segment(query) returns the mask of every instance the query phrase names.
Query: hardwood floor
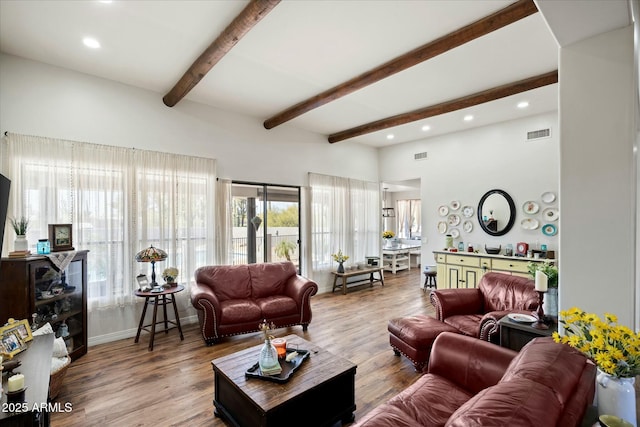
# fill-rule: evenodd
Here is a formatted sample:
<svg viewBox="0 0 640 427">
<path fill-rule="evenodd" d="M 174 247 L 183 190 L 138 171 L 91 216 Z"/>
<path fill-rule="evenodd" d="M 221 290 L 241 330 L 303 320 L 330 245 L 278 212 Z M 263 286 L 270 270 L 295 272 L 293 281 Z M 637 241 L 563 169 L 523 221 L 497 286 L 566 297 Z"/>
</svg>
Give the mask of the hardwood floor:
<svg viewBox="0 0 640 427">
<path fill-rule="evenodd" d="M 88 354 L 74 362 L 70 367 L 56 402 L 72 404 L 71 412 L 54 412 L 51 416 L 51 425 L 56 427 L 108 425 L 131 426 L 227 426 L 224 422 L 213 415 L 213 373 L 210 360 L 259 344 L 261 335 L 257 333 L 225 338 L 217 345 L 206 347 L 195 325 L 187 325 L 184 329 L 184 341 L 179 341 L 176 330 L 157 335 L 152 353 L 147 350 L 148 337 L 145 333 L 138 344 L 134 344 L 133 338 L 91 347 Z M 345 296 L 338 292 L 313 296 L 312 302 L 313 319 L 306 334 L 300 326 L 276 330 L 276 336 L 296 334 L 357 364 L 356 383 L 356 419 L 405 388 L 420 376 L 406 358 L 394 356 L 388 341 L 387 322 L 390 318 L 416 314 L 435 314 L 427 295 L 418 287 L 422 279 L 420 268 L 385 275 L 385 286 L 363 287 L 358 290 L 352 290 Z"/>
</svg>

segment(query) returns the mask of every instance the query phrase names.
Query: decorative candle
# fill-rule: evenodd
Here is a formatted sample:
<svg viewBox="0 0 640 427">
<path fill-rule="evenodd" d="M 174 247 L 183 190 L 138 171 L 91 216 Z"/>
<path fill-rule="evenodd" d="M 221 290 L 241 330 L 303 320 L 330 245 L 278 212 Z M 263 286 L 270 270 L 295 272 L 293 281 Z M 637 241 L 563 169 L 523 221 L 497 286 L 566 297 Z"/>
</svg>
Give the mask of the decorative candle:
<svg viewBox="0 0 640 427">
<path fill-rule="evenodd" d="M 547 275 L 543 272 L 538 270 L 535 275 L 535 290 L 541 292 L 547 292 L 548 286 L 548 279 Z"/>
<path fill-rule="evenodd" d="M 286 339 L 282 338 L 275 338 L 271 340 L 272 345 L 276 348 L 278 356 L 278 358 L 284 358 L 286 354 Z"/>
<path fill-rule="evenodd" d="M 7 391 L 10 392 L 15 392 L 23 389 L 24 387 L 24 375 L 22 374 L 17 374 L 8 378 L 8 387 Z"/>
</svg>

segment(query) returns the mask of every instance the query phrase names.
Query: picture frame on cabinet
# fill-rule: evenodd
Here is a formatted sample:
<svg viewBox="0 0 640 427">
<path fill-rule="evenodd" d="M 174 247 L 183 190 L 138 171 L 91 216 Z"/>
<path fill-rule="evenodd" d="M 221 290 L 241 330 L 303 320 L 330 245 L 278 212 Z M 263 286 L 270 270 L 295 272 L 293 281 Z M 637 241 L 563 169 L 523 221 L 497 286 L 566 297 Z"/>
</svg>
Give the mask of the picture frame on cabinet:
<svg viewBox="0 0 640 427">
<path fill-rule="evenodd" d="M 27 347 L 26 343 L 21 339 L 19 333 L 15 330 L 10 331 L 6 331 L 2 333 L 1 343 L 1 347 L 2 353 L 9 355 L 10 358 L 17 354 L 26 349 Z"/>
</svg>

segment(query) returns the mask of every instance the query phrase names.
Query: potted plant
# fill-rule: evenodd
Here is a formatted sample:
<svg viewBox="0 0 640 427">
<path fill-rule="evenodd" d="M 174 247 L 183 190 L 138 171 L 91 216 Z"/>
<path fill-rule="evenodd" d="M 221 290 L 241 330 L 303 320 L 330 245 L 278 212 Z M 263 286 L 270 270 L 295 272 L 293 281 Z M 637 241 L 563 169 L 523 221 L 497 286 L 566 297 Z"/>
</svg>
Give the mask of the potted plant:
<svg viewBox="0 0 640 427">
<path fill-rule="evenodd" d="M 16 239 L 14 243 L 14 251 L 28 251 L 28 242 L 26 238 L 26 234 L 28 229 L 29 223 L 29 219 L 23 216 L 18 219 L 14 218 L 10 218 L 10 222 L 14 231 L 16 234 Z"/>
<path fill-rule="evenodd" d="M 275 248 L 275 255 L 281 258 L 284 257 L 287 261 L 291 261 L 291 253 L 294 252 L 297 246 L 295 242 L 290 241 L 286 240 L 282 240 L 277 244 Z"/>
<path fill-rule="evenodd" d="M 544 299 L 543 308 L 545 313 L 557 319 L 558 307 L 558 267 L 549 261 L 545 261 L 541 262 L 528 262 L 528 272 L 535 281 L 535 276 L 537 271 L 543 272 L 547 277 L 547 283 L 548 287 L 547 294 Z"/>
</svg>

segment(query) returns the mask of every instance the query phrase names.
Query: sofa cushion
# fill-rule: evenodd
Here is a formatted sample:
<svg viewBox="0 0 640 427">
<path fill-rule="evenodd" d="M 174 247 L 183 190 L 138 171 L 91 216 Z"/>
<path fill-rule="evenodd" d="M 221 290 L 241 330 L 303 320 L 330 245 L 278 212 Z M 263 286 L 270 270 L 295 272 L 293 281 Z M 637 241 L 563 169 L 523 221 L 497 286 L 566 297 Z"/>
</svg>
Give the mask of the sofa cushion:
<svg viewBox="0 0 640 427">
<path fill-rule="evenodd" d="M 555 343 L 551 337 L 534 339 L 526 345 L 526 351 L 522 351 L 514 358 L 500 382 L 506 382 L 524 378 L 532 380 L 545 385 L 552 390 L 557 400 L 564 406 L 575 392 L 575 389 L 587 362 L 585 356 L 577 350 L 567 345 Z M 565 381 L 558 381 L 558 378 L 565 378 Z"/>
<path fill-rule="evenodd" d="M 450 418 L 445 427 L 473 427 L 477 426 L 490 427 L 516 426 L 521 427 L 555 426 L 561 415 L 562 405 L 556 400 L 548 397 L 552 391 L 545 385 L 526 379 L 518 379 L 513 381 L 503 382 L 482 391 L 461 406 Z"/>
<path fill-rule="evenodd" d="M 255 299 L 273 295 L 280 295 L 284 293 L 284 287 L 287 280 L 291 277 L 297 274 L 294 264 L 290 262 L 282 262 L 280 263 L 271 263 L 253 264 L 249 265 L 249 272 L 251 280 L 252 296 Z"/>
<path fill-rule="evenodd" d="M 221 314 L 220 324 L 230 325 L 255 321 L 257 330 L 259 322 L 262 320 L 262 315 L 260 307 L 253 301 L 245 299 L 239 300 L 227 300 L 220 302 Z"/>
<path fill-rule="evenodd" d="M 365 415 L 362 419 L 358 420 L 358 427 L 416 427 L 416 421 L 407 414 L 406 414 L 402 408 L 388 405 L 380 405 Z"/>
<path fill-rule="evenodd" d="M 445 323 L 459 330 L 463 334 L 477 338 L 479 335 L 479 328 L 480 322 L 483 316 L 482 314 L 469 314 L 467 315 L 456 315 L 448 317 L 444 320 Z"/>
<path fill-rule="evenodd" d="M 209 266 L 199 268 L 196 272 L 196 282 L 210 287 L 220 302 L 227 300 L 234 299 L 247 299 L 251 298 L 250 276 L 247 265 L 240 265 L 228 266 Z"/>
<path fill-rule="evenodd" d="M 255 300 L 256 305 L 261 309 L 263 319 L 269 320 L 275 317 L 281 317 L 298 313 L 299 311 L 296 303 L 292 298 L 282 295 L 273 295 Z"/>
</svg>

